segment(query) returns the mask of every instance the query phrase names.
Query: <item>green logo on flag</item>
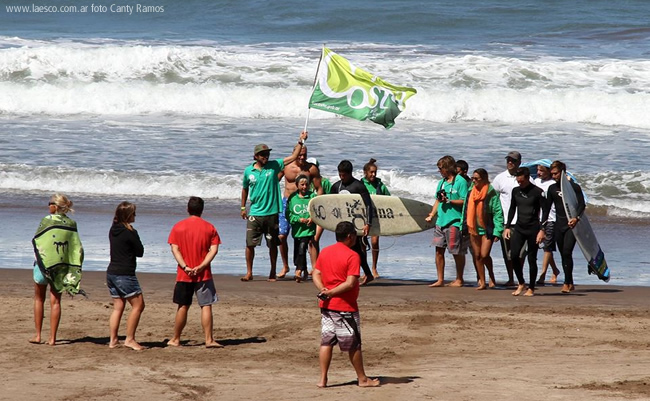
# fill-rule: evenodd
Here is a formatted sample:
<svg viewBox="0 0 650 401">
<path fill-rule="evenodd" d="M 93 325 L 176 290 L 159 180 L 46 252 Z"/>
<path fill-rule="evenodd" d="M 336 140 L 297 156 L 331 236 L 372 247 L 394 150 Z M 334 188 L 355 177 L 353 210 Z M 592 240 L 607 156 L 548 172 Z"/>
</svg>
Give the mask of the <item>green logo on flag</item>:
<svg viewBox="0 0 650 401">
<path fill-rule="evenodd" d="M 327 48 L 323 48 L 322 61 L 323 66 L 318 71 L 316 84 L 310 100 L 309 107 L 350 117 L 362 121 L 368 119 L 387 128 L 393 127 L 395 119 L 405 107 L 406 100 L 418 92 L 413 88 L 393 85 L 377 77 L 362 69 L 357 68 L 346 59 Z"/>
</svg>

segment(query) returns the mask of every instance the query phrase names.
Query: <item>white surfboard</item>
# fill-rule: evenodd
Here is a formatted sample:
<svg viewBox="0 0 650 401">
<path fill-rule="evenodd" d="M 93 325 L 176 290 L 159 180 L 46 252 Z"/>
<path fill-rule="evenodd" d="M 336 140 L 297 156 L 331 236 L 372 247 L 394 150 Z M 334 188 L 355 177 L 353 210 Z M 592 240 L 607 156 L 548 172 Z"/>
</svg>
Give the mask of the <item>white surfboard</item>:
<svg viewBox="0 0 650 401">
<path fill-rule="evenodd" d="M 382 236 L 401 235 L 418 232 L 430 229 L 435 226 L 435 221 L 429 222 L 424 221 L 432 209 L 432 205 L 418 201 L 394 196 L 370 195 L 375 209 L 375 214 L 369 235 L 374 236 Z M 334 231 L 338 222 L 349 221 L 354 224 L 359 235 L 367 221 L 367 215 L 366 208 L 360 195 L 356 194 L 331 194 L 318 196 L 312 199 L 309 204 L 310 216 L 315 223 L 327 230 Z"/>
<path fill-rule="evenodd" d="M 588 268 L 589 274 L 595 274 L 603 281 L 608 282 L 610 278 L 610 272 L 605 259 L 603 251 L 602 251 L 587 217 L 584 212 L 579 221 L 572 230 L 578 244 L 588 262 Z M 560 186 L 563 202 L 567 216 L 570 219 L 577 217 L 577 209 L 578 203 L 576 194 L 565 174 L 563 172 L 560 183 Z"/>
</svg>

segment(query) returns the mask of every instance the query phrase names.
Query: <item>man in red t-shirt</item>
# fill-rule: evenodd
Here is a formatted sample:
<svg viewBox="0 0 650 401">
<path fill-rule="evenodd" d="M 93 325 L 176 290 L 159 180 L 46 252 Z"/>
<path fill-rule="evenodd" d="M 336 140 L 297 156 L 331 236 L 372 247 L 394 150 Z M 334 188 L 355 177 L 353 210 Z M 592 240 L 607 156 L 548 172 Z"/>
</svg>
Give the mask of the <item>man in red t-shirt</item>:
<svg viewBox="0 0 650 401">
<path fill-rule="evenodd" d="M 372 379 L 366 376 L 364 368 L 361 349 L 360 320 L 357 301 L 359 290 L 360 258 L 358 254 L 350 248 L 354 246 L 357 240 L 356 230 L 352 222 L 342 222 L 337 225 L 335 232 L 337 243 L 322 250 L 312 274 L 313 281 L 319 291 L 318 297 L 321 310 L 321 342 L 319 354 L 321 372 L 321 376 L 318 387 L 327 387 L 328 373 L 333 351 L 333 346 L 338 343 L 341 351 L 347 351 L 351 362 L 357 374 L 359 387 L 375 387 L 380 385 L 379 379 Z"/>
<path fill-rule="evenodd" d="M 218 247 L 221 242 L 218 232 L 213 225 L 201 218 L 204 207 L 204 201 L 198 197 L 190 197 L 187 208 L 190 217 L 177 223 L 171 230 L 168 240 L 172 253 L 178 264 L 177 269 L 176 284 L 172 301 L 178 305 L 175 321 L 173 338 L 166 343 L 171 346 L 179 346 L 182 332 L 186 324 L 188 311 L 192 303 L 193 294 L 196 294 L 197 301 L 201 309 L 201 322 L 205 335 L 205 344 L 207 348 L 218 348 L 223 346 L 213 339 L 213 327 L 212 304 L 218 300 L 213 281 L 210 264 L 218 252 Z"/>
</svg>

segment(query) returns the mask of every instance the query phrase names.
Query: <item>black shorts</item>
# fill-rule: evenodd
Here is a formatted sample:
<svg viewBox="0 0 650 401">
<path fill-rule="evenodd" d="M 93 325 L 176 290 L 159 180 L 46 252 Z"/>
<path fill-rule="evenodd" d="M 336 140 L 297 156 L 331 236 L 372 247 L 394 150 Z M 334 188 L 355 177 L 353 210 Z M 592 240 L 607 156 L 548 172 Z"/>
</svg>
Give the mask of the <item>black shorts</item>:
<svg viewBox="0 0 650 401">
<path fill-rule="evenodd" d="M 172 301 L 180 306 L 191 306 L 193 295 L 196 294 L 198 304 L 201 306 L 205 306 L 213 304 L 218 301 L 215 287 L 212 279 L 199 282 L 176 282 Z"/>
</svg>

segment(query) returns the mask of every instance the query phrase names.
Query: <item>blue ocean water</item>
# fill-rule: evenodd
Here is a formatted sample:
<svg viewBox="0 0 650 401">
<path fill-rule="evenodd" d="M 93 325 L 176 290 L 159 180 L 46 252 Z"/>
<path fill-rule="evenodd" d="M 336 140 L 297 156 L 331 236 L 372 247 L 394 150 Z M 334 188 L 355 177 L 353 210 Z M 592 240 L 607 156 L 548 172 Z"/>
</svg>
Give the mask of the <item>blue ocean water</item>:
<svg viewBox="0 0 650 401">
<path fill-rule="evenodd" d="M 77 217 L 88 226 L 86 247 L 96 252 L 87 262 L 88 269 L 103 269 L 107 259 L 103 213 L 110 222 L 111 206 L 124 199 L 136 199 L 148 206 L 138 214 L 153 232 L 141 269 L 160 272 L 169 257 L 163 227 L 174 224 L 167 209 L 178 208 L 189 195 L 199 195 L 221 206 L 213 216 L 231 230 L 223 255 L 233 274 L 243 271 L 243 224 L 236 216 L 242 170 L 251 160 L 253 145 L 264 141 L 273 147 L 275 157 L 286 156 L 307 118 L 307 103 L 323 44 L 392 83 L 418 88 L 392 130 L 318 111 L 310 112 L 309 155 L 319 157 L 324 175 L 336 180 L 335 167 L 342 158 L 351 158 L 361 176 L 360 168 L 371 156 L 379 160 L 379 175 L 396 195 L 432 202 L 438 177 L 435 162 L 446 153 L 469 161 L 470 168 L 485 167 L 492 177 L 504 169 L 503 159 L 508 150 L 518 149 L 526 159 L 562 159 L 579 179 L 590 199 L 589 212 L 618 284 L 650 284 L 639 249 L 650 218 L 650 163 L 647 158 L 650 139 L 650 50 L 649 3 L 644 1 L 409 1 L 306 2 L 292 1 L 78 1 L 50 0 L 42 2 L 0 1 L 0 206 L 4 216 L 16 226 L 0 234 L 0 266 L 29 265 L 29 241 L 41 215 L 37 208 L 51 192 L 60 191 L 82 200 Z M 389 278 L 431 278 L 434 270 L 428 232 L 410 239 L 387 240 L 382 258 Z"/>
</svg>

